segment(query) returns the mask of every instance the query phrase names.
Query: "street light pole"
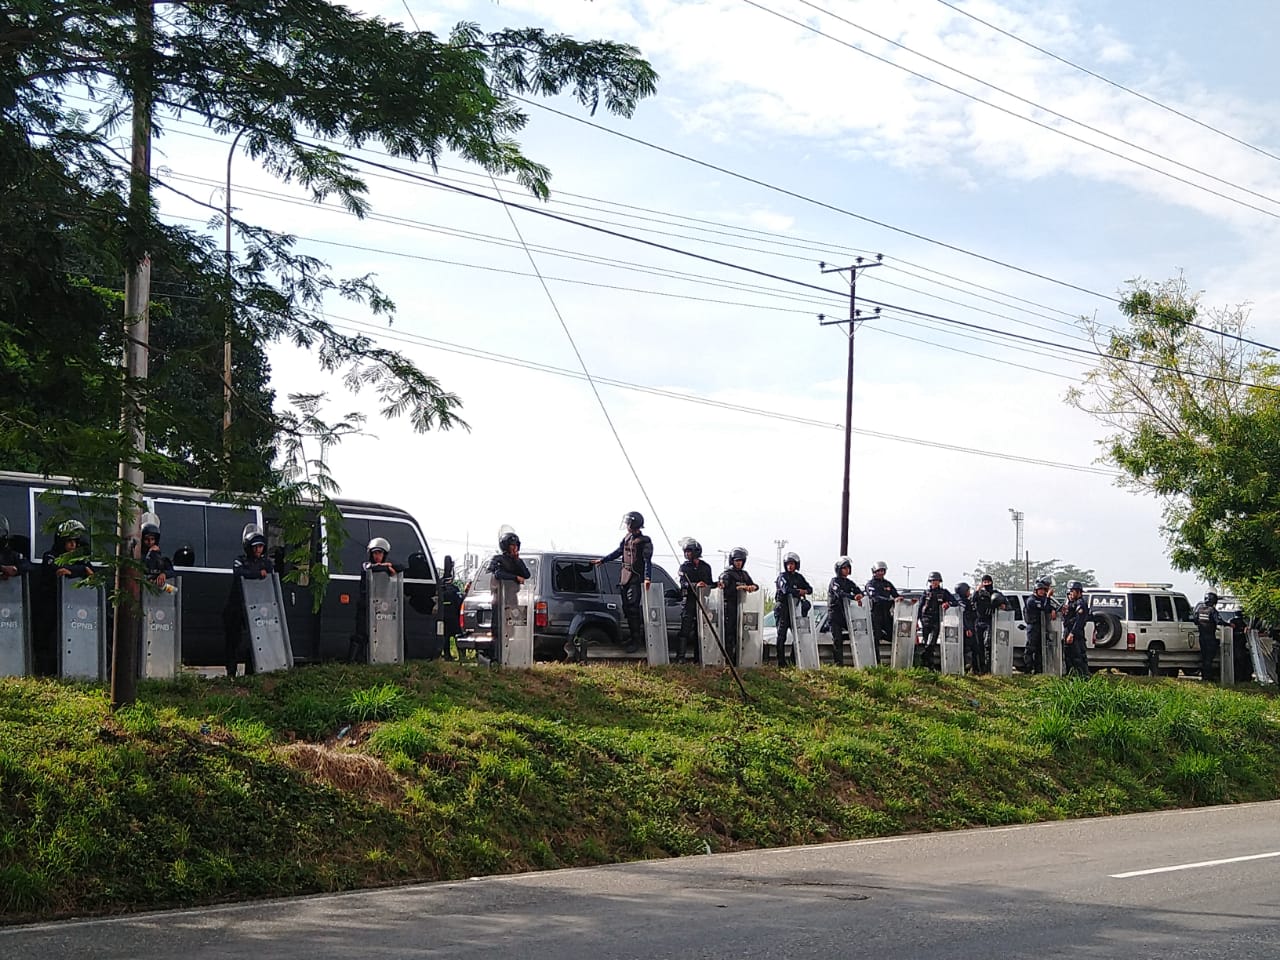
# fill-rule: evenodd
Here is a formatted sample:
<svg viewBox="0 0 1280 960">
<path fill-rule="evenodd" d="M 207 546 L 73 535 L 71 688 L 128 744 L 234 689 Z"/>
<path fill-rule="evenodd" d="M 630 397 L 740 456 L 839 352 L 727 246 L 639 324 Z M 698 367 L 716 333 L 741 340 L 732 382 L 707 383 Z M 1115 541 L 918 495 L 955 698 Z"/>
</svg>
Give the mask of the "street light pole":
<svg viewBox="0 0 1280 960">
<path fill-rule="evenodd" d="M 910 572 L 914 569 L 914 565 L 910 565 L 902 564 L 903 568 L 907 571 L 906 581 L 904 589 L 910 589 Z"/>
<path fill-rule="evenodd" d="M 820 262 L 819 266 L 822 274 L 849 272 L 850 294 L 849 316 L 847 320 L 827 320 L 824 315 L 819 314 L 820 325 L 848 325 L 847 383 L 845 416 L 844 465 L 840 530 L 840 554 L 848 554 L 850 518 L 851 443 L 852 429 L 852 412 L 855 348 L 855 336 L 859 313 L 856 307 L 856 282 L 859 271 L 882 265 L 883 255 L 877 254 L 876 262 L 864 262 L 863 257 L 857 257 L 854 264 L 847 267 L 831 268 Z"/>
</svg>

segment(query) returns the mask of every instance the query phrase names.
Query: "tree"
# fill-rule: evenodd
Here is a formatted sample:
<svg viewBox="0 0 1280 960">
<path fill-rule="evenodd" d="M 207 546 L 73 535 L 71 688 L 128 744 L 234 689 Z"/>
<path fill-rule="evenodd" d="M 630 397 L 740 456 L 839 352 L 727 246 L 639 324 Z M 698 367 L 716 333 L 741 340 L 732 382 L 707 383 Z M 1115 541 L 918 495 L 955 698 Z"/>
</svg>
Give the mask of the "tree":
<svg viewBox="0 0 1280 960">
<path fill-rule="evenodd" d="M 130 540 L 136 539 L 143 469 L 183 461 L 194 470 L 211 467 L 206 447 L 189 441 L 209 412 L 184 410 L 180 376 L 163 392 L 147 378 L 149 283 L 153 265 L 181 274 L 205 253 L 197 241 L 179 252 L 156 223 L 154 191 L 179 189 L 150 170 L 150 142 L 168 117 L 195 118 L 218 133 L 241 137 L 245 151 L 284 181 L 299 181 L 317 200 L 336 195 L 358 217 L 368 208 L 359 168 L 349 149 L 376 142 L 393 156 L 431 162 L 451 152 L 495 174 L 513 175 L 538 197 L 547 196 L 549 171 L 523 154 L 513 136 L 528 122 L 515 97 L 570 92 L 590 108 L 628 115 L 655 89 L 656 75 L 633 47 L 604 41 L 582 42 L 531 28 L 484 33 L 475 24 L 460 24 L 446 40 L 352 11 L 324 0 L 265 0 L 257 3 L 194 4 L 161 0 L 23 0 L 0 12 L 0 190 L 11 220 L 26 197 L 26 171 L 45 171 L 45 199 L 61 214 L 22 231 L 3 253 L 23 270 L 0 278 L 0 329 L 15 333 L 5 355 L 34 388 L 55 380 L 59 369 L 89 380 L 122 412 L 120 423 L 43 421 L 13 396 L 0 397 L 0 442 L 78 479 L 102 485 L 102 457 L 118 454 L 120 519 L 117 583 L 117 672 L 128 674 L 130 641 L 137 626 L 137 574 Z M 327 298 L 347 298 L 384 314 L 394 307 L 368 277 L 334 278 L 325 263 L 296 253 L 293 239 L 238 220 L 233 225 L 243 248 L 204 317 L 205 342 L 178 346 L 200 353 L 218 322 L 252 354 L 283 338 L 313 349 L 322 369 L 344 372 L 349 386 L 374 390 L 383 416 L 406 416 L 417 430 L 462 426 L 459 399 L 402 355 L 335 331 L 321 314 Z M 124 329 L 101 323 L 102 306 L 116 297 L 68 273 L 67 221 L 77 221 L 77 203 L 101 201 L 116 208 L 115 221 L 105 228 L 124 267 Z M 272 421 L 276 431 L 295 431 L 280 446 L 296 452 L 309 434 L 323 444 L 359 424 L 351 415 L 334 429 L 319 421 L 315 397 L 306 397 L 298 413 Z M 303 469 L 275 476 L 286 504 L 329 495 L 333 484 L 303 457 Z M 75 342 L 47 341 L 39 327 L 49 307 L 28 296 L 33 289 L 55 292 L 69 309 L 51 322 L 88 334 Z M 113 130 L 127 115 L 134 139 L 128 156 L 112 143 Z M 73 88 L 90 94 L 98 108 L 87 112 L 70 109 L 65 96 Z M 228 458 L 219 458 L 221 488 L 234 481 Z M 108 363 L 121 349 L 128 360 L 123 374 Z M 172 426 L 145 439 L 148 420 Z M 154 263 L 167 249 L 178 254 L 172 262 Z M 54 259 L 39 256 L 50 244 L 60 248 Z M 306 571 L 323 583 L 323 569 Z"/>
<path fill-rule="evenodd" d="M 1051 576 L 1060 593 L 1065 593 L 1064 585 L 1072 580 L 1079 580 L 1087 587 L 1098 586 L 1095 570 L 1083 569 L 1055 558 L 1047 560 L 1031 560 L 1029 581 L 1032 586 L 1040 576 Z M 1028 578 L 1027 574 L 1028 566 L 1025 560 L 1014 559 L 1006 562 L 984 560 L 980 559 L 971 574 L 966 574 L 978 582 L 984 574 L 991 574 L 995 585 L 1002 589 L 1027 589 Z"/>
<path fill-rule="evenodd" d="M 1235 593 L 1252 614 L 1274 621 L 1280 620 L 1280 389 L 1280 368 L 1272 351 L 1248 339 L 1248 313 L 1241 306 L 1206 310 L 1182 277 L 1163 283 L 1134 282 L 1120 306 L 1128 327 L 1112 331 L 1093 326 L 1092 334 L 1102 356 L 1080 387 L 1069 392 L 1068 400 L 1096 417 L 1113 431 L 1104 442 L 1105 458 L 1120 468 L 1126 485 L 1163 500 L 1163 528 L 1174 567 L 1195 572 Z"/>
</svg>

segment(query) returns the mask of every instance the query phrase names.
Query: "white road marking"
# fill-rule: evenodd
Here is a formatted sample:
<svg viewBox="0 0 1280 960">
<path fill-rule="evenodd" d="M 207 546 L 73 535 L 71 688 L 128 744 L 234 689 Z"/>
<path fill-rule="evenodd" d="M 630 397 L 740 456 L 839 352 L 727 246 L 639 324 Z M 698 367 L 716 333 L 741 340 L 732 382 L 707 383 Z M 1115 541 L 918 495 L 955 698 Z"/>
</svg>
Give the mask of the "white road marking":
<svg viewBox="0 0 1280 960">
<path fill-rule="evenodd" d="M 1280 851 L 1271 852 L 1237 857 L 1211 860 L 1134 871 L 1110 875 L 1113 879 L 1123 879 L 1141 876 L 1194 869 L 1257 860 L 1280 857 Z"/>
</svg>

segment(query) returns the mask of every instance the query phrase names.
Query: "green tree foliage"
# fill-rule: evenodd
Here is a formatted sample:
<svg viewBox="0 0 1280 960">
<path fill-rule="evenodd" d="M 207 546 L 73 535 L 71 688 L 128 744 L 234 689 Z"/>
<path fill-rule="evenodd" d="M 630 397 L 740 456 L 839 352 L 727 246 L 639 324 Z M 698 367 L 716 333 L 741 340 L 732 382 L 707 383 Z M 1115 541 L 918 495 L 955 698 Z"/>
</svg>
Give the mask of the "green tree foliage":
<svg viewBox="0 0 1280 960">
<path fill-rule="evenodd" d="M 1094 336 L 1104 357 L 1068 399 L 1113 430 L 1105 442 L 1106 457 L 1123 471 L 1125 484 L 1163 500 L 1164 528 L 1174 565 L 1225 586 L 1238 595 L 1253 614 L 1280 621 L 1280 391 L 1280 369 L 1272 352 L 1249 342 L 1248 314 L 1243 308 L 1205 309 L 1182 277 L 1162 284 L 1134 283 L 1120 305 L 1128 327 L 1114 331 L 1095 329 Z"/>
<path fill-rule="evenodd" d="M 1096 574 L 1092 569 L 1083 569 L 1055 558 L 1046 560 L 1031 560 L 1029 565 L 1031 585 L 1041 576 L 1052 576 L 1059 594 L 1065 594 L 1065 584 L 1073 580 L 1079 580 L 1087 586 L 1098 586 Z M 1028 565 L 1025 560 L 993 561 L 979 559 L 971 575 L 976 585 L 983 575 L 990 574 L 996 587 L 1004 589 L 1026 589 Z"/>
</svg>

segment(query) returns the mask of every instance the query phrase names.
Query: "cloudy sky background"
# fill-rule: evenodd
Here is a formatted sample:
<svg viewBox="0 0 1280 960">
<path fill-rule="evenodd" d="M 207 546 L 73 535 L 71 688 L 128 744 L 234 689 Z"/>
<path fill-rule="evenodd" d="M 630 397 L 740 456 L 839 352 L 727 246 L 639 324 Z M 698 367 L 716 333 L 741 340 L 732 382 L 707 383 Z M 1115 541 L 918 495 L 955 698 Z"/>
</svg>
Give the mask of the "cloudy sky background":
<svg viewBox="0 0 1280 960">
<path fill-rule="evenodd" d="M 504 0 L 500 2 L 366 3 L 371 12 L 441 33 L 462 19 L 491 28 L 523 24 L 636 44 L 660 72 L 659 91 L 628 121 L 597 114 L 593 122 L 801 195 L 793 198 L 533 107 L 522 144 L 554 172 L 549 212 L 831 290 L 825 294 L 513 210 L 396 175 L 370 176 L 373 215 L 364 221 L 306 202 L 237 155 L 232 200 L 244 218 L 290 232 L 344 276 L 371 271 L 400 308 L 392 326 L 337 302 L 332 317 L 402 350 L 461 397 L 470 432 L 415 436 L 402 424 L 377 421 L 373 397 L 352 397 L 289 347 L 271 354 L 278 391 L 329 389 L 331 414 L 359 408 L 370 414 L 369 435 L 346 441 L 330 462 L 345 495 L 399 504 L 419 517 L 436 554 L 491 551 L 499 524 L 513 524 L 529 549 L 611 550 L 624 510 L 644 511 L 656 542 L 696 535 L 711 555 L 744 544 L 757 580 L 773 576 L 776 538 L 801 554 L 805 570 L 824 577 L 838 551 L 846 344 L 841 328 L 819 326 L 816 314 L 846 315 L 845 282 L 817 267 L 883 252 L 886 264 L 860 277 L 859 296 L 1048 342 L 1034 346 L 890 308 L 858 329 L 851 551 L 857 571 L 883 558 L 900 586 L 939 568 L 950 586 L 983 559 L 1008 559 L 1015 544 L 1008 508 L 1023 510 L 1032 558 L 1060 557 L 1111 579 L 1171 580 L 1190 593 L 1202 587 L 1169 569 L 1157 502 L 1119 488 L 1096 460 L 1102 428 L 1061 400 L 1083 372 L 1077 316 L 1118 323 L 1115 299 L 1129 278 L 1185 275 L 1210 305 L 1250 303 L 1258 338 L 1280 338 L 1274 267 L 1280 260 L 1280 162 L 1060 63 L 934 0 L 875 3 L 856 0 Z M 979 2 L 960 8 L 1278 156 L 1277 10 L 1261 1 L 1207 8 L 1187 2 Z M 227 151 L 190 126 L 170 124 L 155 157 L 191 194 L 220 203 Z M 455 158 L 445 158 L 437 176 L 492 196 L 493 183 Z M 207 219 L 207 211 L 166 198 L 165 215 Z M 566 327 L 592 376 L 596 384 L 621 446 L 586 381 Z M 1010 111 L 971 100 L 893 65 L 933 78 Z M 519 229 L 555 301 L 546 296 L 515 230 Z M 536 205 L 512 183 L 499 184 L 505 198 Z M 564 98 L 547 105 L 585 119 L 584 109 Z M 409 173 L 435 176 L 430 168 L 386 160 Z M 823 203 L 900 229 L 888 229 L 818 205 Z"/>
</svg>

